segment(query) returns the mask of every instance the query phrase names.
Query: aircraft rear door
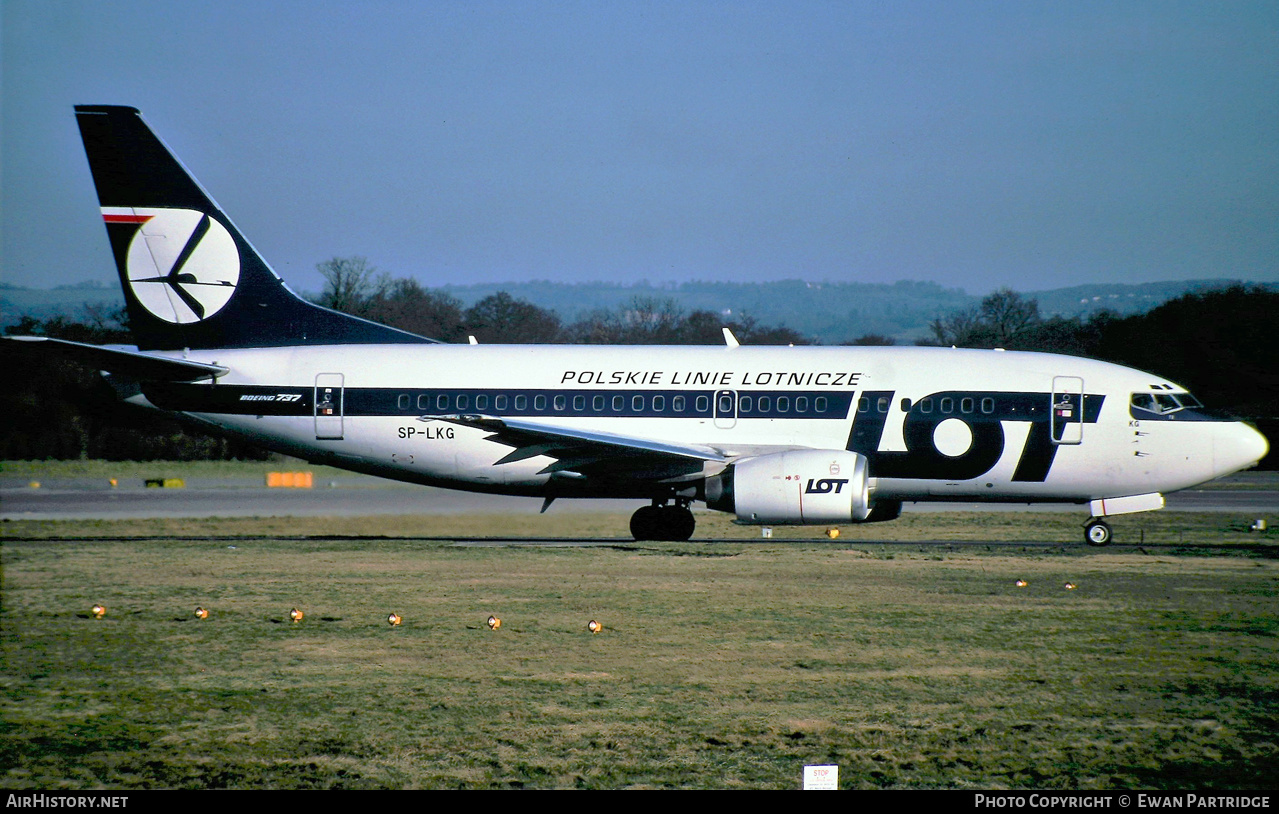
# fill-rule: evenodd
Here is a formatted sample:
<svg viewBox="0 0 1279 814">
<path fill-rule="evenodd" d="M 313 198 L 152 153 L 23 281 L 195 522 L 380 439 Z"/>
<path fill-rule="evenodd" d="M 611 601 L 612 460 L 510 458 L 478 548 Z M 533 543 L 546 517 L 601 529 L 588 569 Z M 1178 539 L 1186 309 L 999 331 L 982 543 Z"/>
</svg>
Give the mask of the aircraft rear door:
<svg viewBox="0 0 1279 814">
<path fill-rule="evenodd" d="M 316 440 L 342 440 L 344 436 L 344 375 L 339 373 L 321 373 L 316 376 L 313 400 Z"/>
<path fill-rule="evenodd" d="M 1062 445 L 1077 445 L 1082 443 L 1082 434 L 1084 423 L 1083 406 L 1083 378 L 1068 376 L 1058 376 L 1053 379 L 1052 401 L 1050 417 L 1052 443 Z"/>
</svg>

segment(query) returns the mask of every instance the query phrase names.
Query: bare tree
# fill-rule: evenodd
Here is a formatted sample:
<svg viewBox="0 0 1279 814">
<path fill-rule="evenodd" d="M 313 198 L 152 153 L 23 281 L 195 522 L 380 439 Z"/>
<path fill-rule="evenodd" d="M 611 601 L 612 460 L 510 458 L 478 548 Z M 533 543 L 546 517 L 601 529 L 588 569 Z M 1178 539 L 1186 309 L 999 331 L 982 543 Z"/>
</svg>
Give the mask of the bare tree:
<svg viewBox="0 0 1279 814">
<path fill-rule="evenodd" d="M 1016 292 L 1006 288 L 995 292 L 983 299 L 979 306 L 934 319 L 930 326 L 937 344 L 945 346 L 1018 348 L 1032 342 L 1042 322 L 1036 300 L 1024 298 Z"/>
<path fill-rule="evenodd" d="M 367 258 L 360 256 L 353 256 L 345 258 L 334 257 L 317 265 L 317 269 L 326 281 L 326 286 L 318 301 L 319 305 L 343 312 L 363 316 L 363 308 L 374 292 L 374 276 L 376 269 L 369 264 Z"/>
<path fill-rule="evenodd" d="M 360 315 L 377 322 L 424 336 L 448 342 L 464 340 L 466 335 L 464 327 L 461 301 L 445 292 L 426 289 L 417 280 L 410 278 L 391 279 L 384 275 L 372 286 L 373 292 L 364 302 Z"/>
<path fill-rule="evenodd" d="M 561 321 L 555 313 L 525 301 L 516 299 L 504 291 L 483 298 L 466 311 L 464 317 L 467 331 L 482 341 L 516 343 L 552 343 L 561 341 Z"/>
</svg>

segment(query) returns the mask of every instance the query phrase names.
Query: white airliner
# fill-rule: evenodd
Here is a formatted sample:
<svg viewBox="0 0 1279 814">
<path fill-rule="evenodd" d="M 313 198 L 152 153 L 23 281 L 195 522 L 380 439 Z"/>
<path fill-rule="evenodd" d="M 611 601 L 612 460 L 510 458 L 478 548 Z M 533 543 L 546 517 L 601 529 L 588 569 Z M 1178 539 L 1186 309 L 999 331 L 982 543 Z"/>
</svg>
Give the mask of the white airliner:
<svg viewBox="0 0 1279 814">
<path fill-rule="evenodd" d="M 1247 468 L 1267 454 L 1267 440 L 1250 426 L 1210 415 L 1185 389 L 1158 376 L 1103 362 L 1052 354 L 914 347 L 745 347 L 726 330 L 724 347 L 505 346 L 445 344 L 318 307 L 294 295 L 131 107 L 83 106 L 75 109 L 127 303 L 136 348 L 99 347 L 46 339 L 43 345 L 101 368 L 126 399 L 306 460 L 408 482 L 545 499 L 606 497 L 644 500 L 629 524 L 636 539 L 687 540 L 694 532 L 694 500 L 753 524 L 842 524 L 895 519 L 904 501 L 1056 502 L 1089 506 L 1084 540 L 1101 546 L 1112 538 L 1104 516 L 1161 508 L 1165 494 Z"/>
</svg>

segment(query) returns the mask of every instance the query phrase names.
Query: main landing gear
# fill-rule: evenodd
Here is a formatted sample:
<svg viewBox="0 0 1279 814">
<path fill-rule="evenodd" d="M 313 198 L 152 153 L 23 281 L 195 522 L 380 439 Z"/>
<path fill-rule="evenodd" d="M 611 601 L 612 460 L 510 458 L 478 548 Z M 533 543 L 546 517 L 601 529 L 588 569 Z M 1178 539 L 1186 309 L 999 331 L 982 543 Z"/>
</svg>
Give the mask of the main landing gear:
<svg viewBox="0 0 1279 814">
<path fill-rule="evenodd" d="M 1093 517 L 1085 524 L 1085 540 L 1089 545 L 1096 546 L 1106 546 L 1112 541 L 1112 531 L 1110 526 L 1106 523 L 1104 519 Z"/>
<path fill-rule="evenodd" d="M 654 500 L 653 505 L 642 507 L 633 514 L 630 523 L 630 529 L 633 536 L 637 541 L 663 541 L 680 542 L 689 540 L 693 534 L 696 523 L 687 502 L 681 502 L 671 505 Z"/>
</svg>

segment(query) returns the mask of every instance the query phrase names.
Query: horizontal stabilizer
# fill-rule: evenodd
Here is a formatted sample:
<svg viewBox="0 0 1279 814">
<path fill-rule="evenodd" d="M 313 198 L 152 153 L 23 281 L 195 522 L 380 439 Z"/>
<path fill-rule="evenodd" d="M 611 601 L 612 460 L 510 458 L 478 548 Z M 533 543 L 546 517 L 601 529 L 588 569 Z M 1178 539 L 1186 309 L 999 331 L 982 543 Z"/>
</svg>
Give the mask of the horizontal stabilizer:
<svg viewBox="0 0 1279 814">
<path fill-rule="evenodd" d="M 13 343 L 23 343 L 35 350 L 52 353 L 96 369 L 145 381 L 163 381 L 186 382 L 220 377 L 229 372 L 228 368 L 213 364 L 154 356 L 124 347 L 98 346 L 40 336 L 10 336 L 2 338 Z M 10 348 L 17 348 L 17 344 L 10 344 Z"/>
</svg>

